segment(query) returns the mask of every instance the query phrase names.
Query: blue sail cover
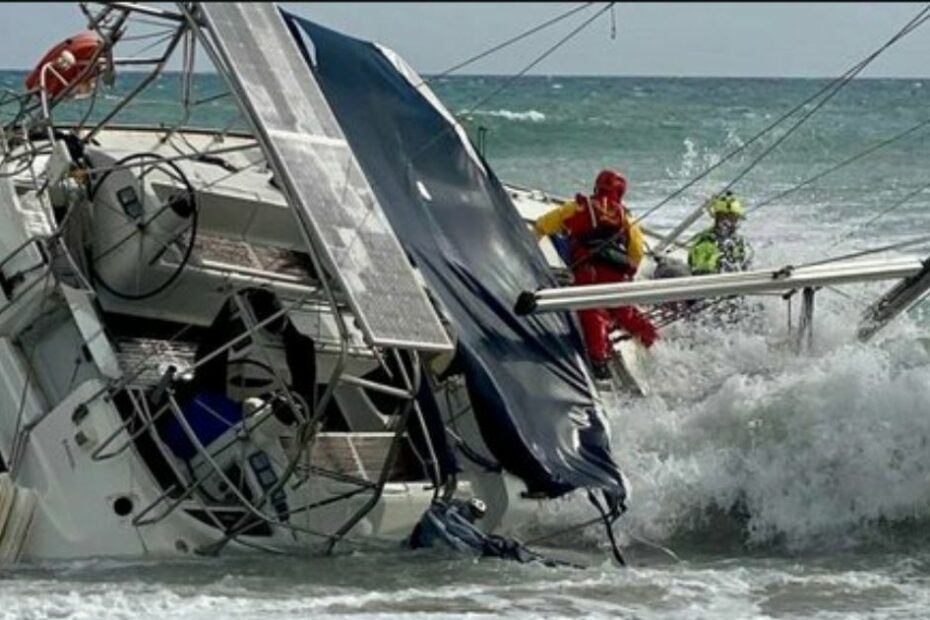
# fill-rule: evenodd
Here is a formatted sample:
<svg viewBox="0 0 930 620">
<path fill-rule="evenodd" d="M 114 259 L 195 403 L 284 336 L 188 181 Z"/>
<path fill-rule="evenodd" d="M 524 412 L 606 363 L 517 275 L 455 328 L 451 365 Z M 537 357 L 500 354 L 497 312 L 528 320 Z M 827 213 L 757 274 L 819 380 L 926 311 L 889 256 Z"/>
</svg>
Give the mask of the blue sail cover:
<svg viewBox="0 0 930 620">
<path fill-rule="evenodd" d="M 384 51 L 371 43 L 351 38 L 282 11 L 286 19 L 403 247 L 442 306 L 458 337 L 455 368 L 463 373 L 483 440 L 499 463 L 526 483 L 528 491 L 554 497 L 577 488 L 602 489 L 619 502 L 625 498 L 624 482 L 610 453 L 608 434 L 602 413 L 596 408 L 582 364 L 583 344 L 569 315 L 550 313 L 518 318 L 511 309 L 520 291 L 556 286 L 545 259 L 499 180 L 466 140 L 460 137 L 448 116 L 421 93 Z"/>
</svg>

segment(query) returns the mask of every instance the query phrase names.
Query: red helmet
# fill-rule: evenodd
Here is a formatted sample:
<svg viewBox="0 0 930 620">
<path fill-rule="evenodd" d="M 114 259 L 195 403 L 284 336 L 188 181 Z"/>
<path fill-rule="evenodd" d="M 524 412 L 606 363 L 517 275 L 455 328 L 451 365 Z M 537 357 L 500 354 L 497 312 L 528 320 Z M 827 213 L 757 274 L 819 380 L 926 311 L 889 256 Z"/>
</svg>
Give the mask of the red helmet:
<svg viewBox="0 0 930 620">
<path fill-rule="evenodd" d="M 594 193 L 597 197 L 606 196 L 618 200 L 622 198 L 625 192 L 627 184 L 625 177 L 616 171 L 605 169 L 599 173 L 595 180 Z"/>
</svg>

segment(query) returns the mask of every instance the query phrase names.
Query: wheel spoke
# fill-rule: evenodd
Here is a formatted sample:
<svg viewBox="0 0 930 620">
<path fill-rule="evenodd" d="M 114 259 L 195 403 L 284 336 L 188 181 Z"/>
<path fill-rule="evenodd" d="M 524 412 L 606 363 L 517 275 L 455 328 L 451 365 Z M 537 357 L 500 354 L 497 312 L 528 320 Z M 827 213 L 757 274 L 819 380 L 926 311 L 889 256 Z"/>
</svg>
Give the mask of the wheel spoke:
<svg viewBox="0 0 930 620">
<path fill-rule="evenodd" d="M 139 235 L 140 231 L 136 229 L 97 255 L 92 257 L 92 261 L 96 263 L 103 259 L 121 247 L 129 240 L 133 237 Z"/>
<path fill-rule="evenodd" d="M 136 263 L 135 286 L 135 295 L 139 296 L 141 285 L 141 275 L 144 268 L 143 261 L 144 263 L 144 255 L 143 250 L 145 246 L 144 240 L 140 240 L 137 260 Z"/>
<path fill-rule="evenodd" d="M 156 233 L 150 231 L 150 236 L 155 239 L 161 244 L 162 248 L 153 259 L 148 262 L 152 266 L 165 252 L 168 248 L 176 250 L 186 249 L 186 246 L 178 247 L 184 236 L 191 228 L 190 223 L 183 228 L 166 237 L 162 234 Z"/>
<path fill-rule="evenodd" d="M 138 222 L 131 220 L 127 220 L 113 227 L 106 231 L 106 234 L 114 234 L 127 229 L 131 227 L 137 229 L 132 232 L 136 232 L 138 228 Z"/>
<path fill-rule="evenodd" d="M 129 273 L 124 281 L 129 292 L 112 286 L 95 270 L 94 278 L 101 286 L 114 295 L 127 299 L 140 300 L 161 292 L 179 277 L 194 249 L 198 216 L 194 189 L 183 172 L 172 162 L 157 154 L 141 153 L 127 157 L 116 163 L 121 164 L 131 159 L 144 160 L 130 169 L 142 190 L 138 199 L 141 215 L 133 220 L 116 207 L 104 203 L 103 207 L 120 216 L 122 222 L 106 233 L 106 239 L 118 237 L 123 230 L 132 227 L 130 231 L 92 258 L 92 264 L 98 263 L 130 242 L 137 243 L 134 265 L 135 273 Z M 167 182 L 169 196 L 165 201 L 147 194 L 154 172 L 162 172 L 156 178 L 161 182 L 162 174 Z M 178 258 L 176 265 L 165 264 L 163 269 L 157 266 L 169 252 Z M 176 209 L 184 215 L 162 217 L 170 208 L 173 212 L 178 204 L 185 204 L 193 209 Z M 105 175 L 97 185 L 102 186 Z M 152 268 L 160 269 L 155 274 Z"/>
</svg>

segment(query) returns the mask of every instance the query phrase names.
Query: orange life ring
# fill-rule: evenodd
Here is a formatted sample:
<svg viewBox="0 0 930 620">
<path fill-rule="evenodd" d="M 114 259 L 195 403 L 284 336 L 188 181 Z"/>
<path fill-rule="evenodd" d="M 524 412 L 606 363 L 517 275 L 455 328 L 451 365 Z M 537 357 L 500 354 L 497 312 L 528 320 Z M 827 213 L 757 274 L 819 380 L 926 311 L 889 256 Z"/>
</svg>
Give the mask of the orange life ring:
<svg viewBox="0 0 930 620">
<path fill-rule="evenodd" d="M 65 40 L 49 50 L 25 80 L 25 88 L 31 91 L 41 86 L 41 78 L 43 70 L 47 65 L 52 64 L 52 68 L 46 71 L 45 78 L 45 87 L 49 97 L 54 98 L 84 73 L 88 65 L 95 57 L 103 44 L 102 39 L 94 31 L 84 31 Z M 90 71 L 77 88 L 89 87 L 96 76 L 96 71 Z"/>
</svg>

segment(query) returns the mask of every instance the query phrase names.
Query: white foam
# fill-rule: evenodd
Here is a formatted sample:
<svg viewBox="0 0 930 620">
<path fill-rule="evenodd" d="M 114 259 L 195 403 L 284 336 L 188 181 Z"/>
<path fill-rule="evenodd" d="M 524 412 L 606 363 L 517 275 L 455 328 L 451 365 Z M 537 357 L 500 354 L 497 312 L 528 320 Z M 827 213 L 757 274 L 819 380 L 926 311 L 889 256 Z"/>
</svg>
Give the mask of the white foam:
<svg viewBox="0 0 930 620">
<path fill-rule="evenodd" d="M 858 344 L 854 332 L 864 306 L 892 284 L 887 282 L 841 287 L 850 299 L 825 289 L 817 294 L 813 351 L 797 355 L 790 346 L 785 303 L 780 298 L 764 298 L 764 333 L 678 324 L 663 330 L 663 338 L 646 359 L 654 392 L 646 399 L 624 399 L 608 404 L 615 457 L 634 486 L 629 513 L 620 521 L 623 533 L 662 542 L 682 534 L 702 537 L 714 529 L 713 513 L 743 505 L 748 513 L 748 543 L 756 545 L 783 544 L 796 549 L 857 545 L 876 523 L 930 517 L 930 356 L 917 339 L 927 334 L 919 311 L 897 319 L 870 344 Z M 845 251 L 828 243 L 849 226 L 825 222 L 815 228 L 788 209 L 763 211 L 752 218 L 749 235 L 757 250 L 757 266 L 796 264 Z M 585 499 L 572 499 L 542 517 L 543 523 L 562 525 L 592 516 Z M 607 542 L 599 526 L 592 526 L 584 535 L 596 545 Z M 796 327 L 799 301 L 794 300 L 794 323 Z M 799 205 L 797 211 L 811 211 L 810 205 Z M 698 149 L 685 143 L 694 158 Z"/>
<path fill-rule="evenodd" d="M 820 310 L 817 347 L 810 354 L 798 356 L 788 348 L 773 346 L 773 341 L 760 336 L 705 328 L 669 337 L 656 349 L 652 362 L 658 394 L 647 400 L 618 402 L 612 413 L 619 460 L 638 489 L 625 522 L 636 532 L 660 539 L 685 531 L 709 527 L 706 510 L 716 508 L 727 510 L 741 502 L 749 512 L 749 542 L 763 544 L 778 541 L 796 547 L 843 542 L 861 526 L 883 519 L 894 521 L 913 516 L 930 516 L 930 417 L 926 414 L 930 396 L 930 356 L 914 339 L 916 329 L 905 321 L 892 328 L 882 344 L 864 346 L 853 341 L 854 314 L 830 314 L 830 307 Z M 780 327 L 770 323 L 771 332 L 777 335 Z"/>
<path fill-rule="evenodd" d="M 75 581 L 61 575 L 56 578 L 6 580 L 0 595 L 0 619 L 74 618 L 78 620 L 182 618 L 190 620 L 281 618 L 384 618 L 407 617 L 446 619 L 469 617 L 494 618 L 618 618 L 715 618 L 780 617 L 821 613 L 825 617 L 868 618 L 876 608 L 905 617 L 918 616 L 930 597 L 919 576 L 919 566 L 898 561 L 882 565 L 885 570 L 860 570 L 845 566 L 829 571 L 810 569 L 791 561 L 686 563 L 656 567 L 636 566 L 621 570 L 607 562 L 585 571 L 561 570 L 503 562 L 417 558 L 408 567 L 410 580 L 396 588 L 377 579 L 378 572 L 355 575 L 351 585 L 325 585 L 295 575 L 276 583 L 256 576 L 231 575 L 204 583 L 195 565 L 177 566 L 191 582 L 175 577 L 170 584 L 151 584 L 134 579 Z M 349 568 L 329 559 L 318 559 L 313 574 Z M 402 558 L 384 557 L 389 564 Z"/>
<path fill-rule="evenodd" d="M 513 111 L 505 109 L 500 109 L 496 110 L 475 110 L 471 114 L 503 118 L 507 120 L 537 122 L 541 122 L 546 120 L 546 115 L 539 111 L 533 109 L 525 111 Z"/>
</svg>

